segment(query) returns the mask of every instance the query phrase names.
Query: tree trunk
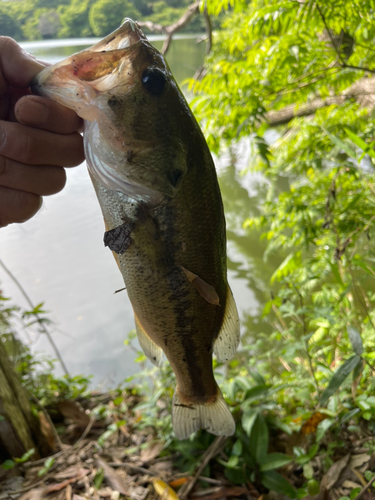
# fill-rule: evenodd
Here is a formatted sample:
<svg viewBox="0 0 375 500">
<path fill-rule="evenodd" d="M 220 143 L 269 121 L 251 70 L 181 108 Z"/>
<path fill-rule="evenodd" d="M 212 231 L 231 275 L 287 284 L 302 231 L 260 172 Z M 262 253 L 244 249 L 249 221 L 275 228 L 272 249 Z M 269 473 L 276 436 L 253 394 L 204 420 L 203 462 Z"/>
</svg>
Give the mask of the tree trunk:
<svg viewBox="0 0 375 500">
<path fill-rule="evenodd" d="M 24 453 L 32 448 L 36 450 L 34 457 L 47 456 L 51 451 L 44 436 L 41 431 L 38 417 L 33 416 L 27 394 L 14 370 L 13 366 L 9 359 L 5 348 L 0 340 L 0 459 L 4 459 L 12 457 L 21 457 Z"/>
</svg>

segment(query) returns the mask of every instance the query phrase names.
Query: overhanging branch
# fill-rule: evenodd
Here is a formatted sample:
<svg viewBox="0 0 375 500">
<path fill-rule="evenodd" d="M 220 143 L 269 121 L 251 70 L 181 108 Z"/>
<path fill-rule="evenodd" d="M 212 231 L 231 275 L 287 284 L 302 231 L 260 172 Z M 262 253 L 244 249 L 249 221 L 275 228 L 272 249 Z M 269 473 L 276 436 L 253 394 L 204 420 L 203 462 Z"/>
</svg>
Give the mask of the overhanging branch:
<svg viewBox="0 0 375 500">
<path fill-rule="evenodd" d="M 170 25 L 166 26 L 154 23 L 150 21 L 138 22 L 138 25 L 142 28 L 146 28 L 153 32 L 160 33 L 167 35 L 167 37 L 164 43 L 161 51 L 164 56 L 169 48 L 173 35 L 185 27 L 195 15 L 199 13 L 199 6 L 200 2 L 198 1 L 189 6 L 188 8 L 178 21 Z"/>
<path fill-rule="evenodd" d="M 355 83 L 340 95 L 328 97 L 324 99 L 316 98 L 305 104 L 300 106 L 292 105 L 287 106 L 279 110 L 271 111 L 266 114 L 266 120 L 271 127 L 275 127 L 286 124 L 294 118 L 299 117 L 311 116 L 318 110 L 331 105 L 341 105 L 350 100 L 354 100 L 362 107 L 375 108 L 375 77 L 363 78 Z"/>
</svg>

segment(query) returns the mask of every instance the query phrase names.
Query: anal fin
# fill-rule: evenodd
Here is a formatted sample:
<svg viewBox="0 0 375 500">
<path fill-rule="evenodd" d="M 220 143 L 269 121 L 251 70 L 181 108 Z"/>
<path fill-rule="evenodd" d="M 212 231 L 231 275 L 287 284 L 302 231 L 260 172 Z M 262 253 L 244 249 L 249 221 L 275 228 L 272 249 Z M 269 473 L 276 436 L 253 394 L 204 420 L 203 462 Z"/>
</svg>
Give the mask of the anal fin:
<svg viewBox="0 0 375 500">
<path fill-rule="evenodd" d="M 136 315 L 134 315 L 136 331 L 139 343 L 144 353 L 149 359 L 153 364 L 159 367 L 162 362 L 163 352 L 161 348 L 154 343 L 156 342 L 153 341 L 142 327 Z"/>
<path fill-rule="evenodd" d="M 235 430 L 235 423 L 233 418 L 218 386 L 216 401 L 212 403 L 201 404 L 197 403 L 193 403 L 188 405 L 182 403 L 177 390 L 173 396 L 172 409 L 172 421 L 174 433 L 178 439 L 186 439 L 193 433 L 200 429 L 204 429 L 215 435 L 220 435 L 229 436 L 234 434 Z"/>
<path fill-rule="evenodd" d="M 213 349 L 215 354 L 219 361 L 224 362 L 232 358 L 236 352 L 240 339 L 240 324 L 237 309 L 231 289 L 228 284 L 227 289 L 227 296 L 225 312 L 222 325 L 219 333 L 214 342 Z"/>
</svg>

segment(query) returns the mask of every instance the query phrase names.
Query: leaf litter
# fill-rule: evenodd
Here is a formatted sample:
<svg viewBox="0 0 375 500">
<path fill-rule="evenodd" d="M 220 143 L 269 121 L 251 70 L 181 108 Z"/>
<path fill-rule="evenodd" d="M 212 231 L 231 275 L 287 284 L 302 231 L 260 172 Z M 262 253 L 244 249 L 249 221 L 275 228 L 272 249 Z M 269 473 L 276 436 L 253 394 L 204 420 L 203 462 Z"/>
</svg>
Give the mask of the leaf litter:
<svg viewBox="0 0 375 500">
<path fill-rule="evenodd" d="M 57 429 L 49 429 L 44 418 L 40 424 L 45 427 L 52 449 L 61 448 L 49 457 L 31 462 L 19 463 L 12 470 L 0 472 L 0 500 L 118 500 L 122 498 L 134 500 L 177 500 L 194 499 L 211 500 L 220 499 L 237 500 L 286 500 L 285 495 L 267 491 L 255 480 L 240 485 L 231 483 L 225 475 L 225 468 L 219 464 L 228 458 L 223 451 L 228 438 L 219 436 L 201 453 L 193 472 L 182 472 L 175 467 L 178 454 L 170 455 L 165 442 L 158 438 L 152 427 L 141 429 L 139 425 L 140 417 L 139 410 L 133 410 L 142 397 L 123 393 L 125 404 L 122 413 L 114 410 L 115 406 L 109 394 L 102 395 L 102 401 L 110 411 L 102 421 L 93 411 L 98 403 L 97 398 L 75 401 L 63 401 L 57 404 L 53 416 L 55 421 L 60 421 L 60 432 L 59 443 L 51 440 Z M 327 430 L 320 444 L 319 452 L 314 455 L 303 468 L 305 477 L 301 473 L 302 469 L 297 460 L 284 465 L 277 471 L 297 489 L 309 478 L 320 482 L 320 491 L 304 498 L 311 500 L 338 500 L 342 498 L 371 500 L 375 498 L 373 485 L 375 474 L 375 440 L 364 427 L 356 436 L 343 429 L 339 437 Z M 318 414 L 301 423 L 300 431 L 288 436 L 280 430 L 270 438 L 269 453 L 276 455 L 281 452 L 290 454 L 295 447 L 307 449 L 313 444 L 323 417 Z M 210 462 L 210 477 L 205 477 L 204 472 Z M 330 446 L 338 441 L 333 453 L 328 453 Z"/>
</svg>

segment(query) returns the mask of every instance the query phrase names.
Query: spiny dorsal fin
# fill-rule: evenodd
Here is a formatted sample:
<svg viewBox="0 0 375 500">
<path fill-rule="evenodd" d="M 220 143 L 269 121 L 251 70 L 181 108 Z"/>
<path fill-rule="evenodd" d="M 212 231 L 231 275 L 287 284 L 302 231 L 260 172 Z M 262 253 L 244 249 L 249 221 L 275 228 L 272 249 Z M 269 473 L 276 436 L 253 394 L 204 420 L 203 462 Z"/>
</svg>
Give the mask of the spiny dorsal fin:
<svg viewBox="0 0 375 500">
<path fill-rule="evenodd" d="M 220 305 L 219 297 L 215 290 L 213 286 L 212 286 L 207 283 L 197 275 L 188 270 L 182 266 L 180 266 L 183 271 L 189 280 L 199 293 L 205 300 L 211 304 L 216 305 Z"/>
<path fill-rule="evenodd" d="M 227 289 L 227 296 L 225 312 L 222 325 L 219 334 L 214 342 L 213 349 L 215 354 L 219 361 L 223 362 L 227 361 L 233 357 L 237 349 L 240 339 L 240 326 L 238 314 L 236 306 L 231 289 L 228 284 Z"/>
<path fill-rule="evenodd" d="M 163 352 L 161 348 L 155 344 L 153 340 L 149 336 L 143 328 L 135 314 L 134 317 L 137 336 L 141 347 L 144 353 L 150 360 L 153 364 L 159 367 L 162 362 Z"/>
</svg>

